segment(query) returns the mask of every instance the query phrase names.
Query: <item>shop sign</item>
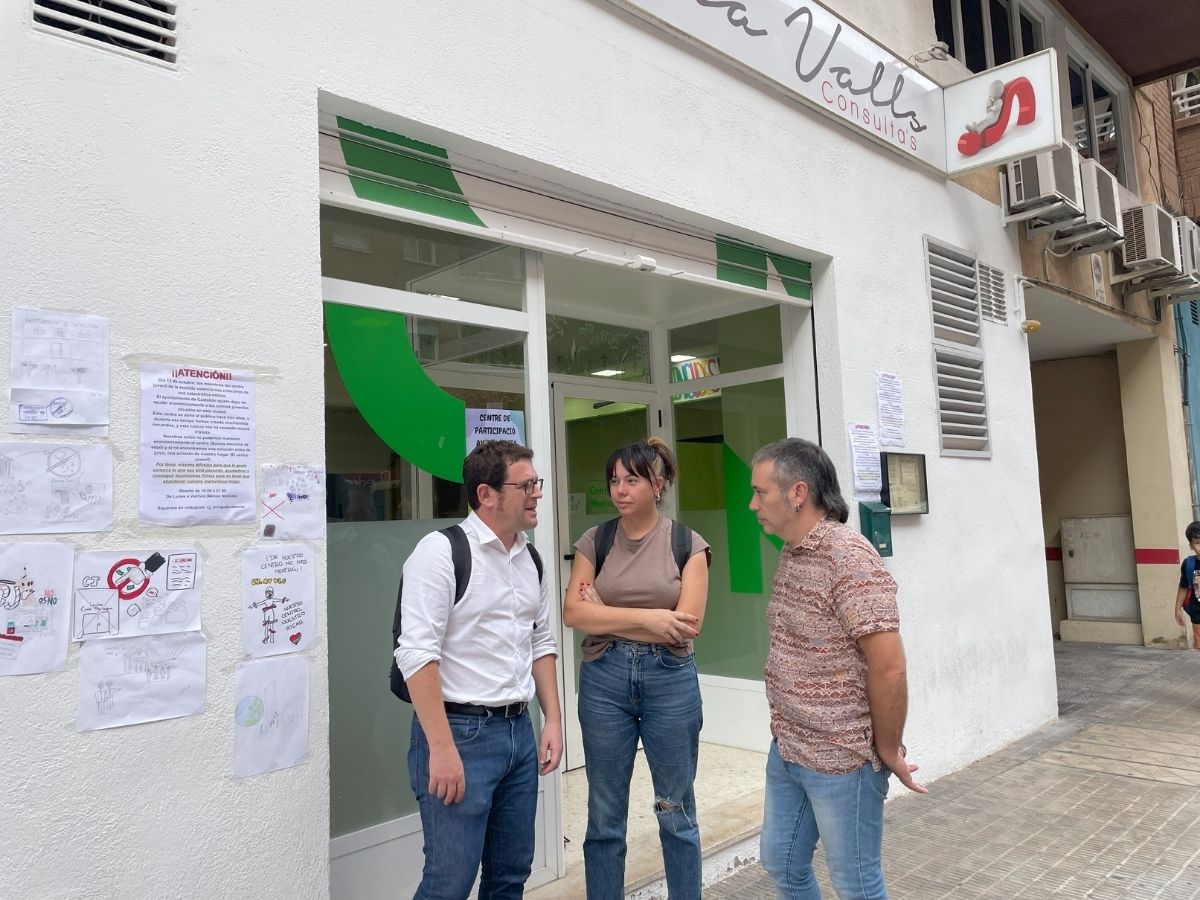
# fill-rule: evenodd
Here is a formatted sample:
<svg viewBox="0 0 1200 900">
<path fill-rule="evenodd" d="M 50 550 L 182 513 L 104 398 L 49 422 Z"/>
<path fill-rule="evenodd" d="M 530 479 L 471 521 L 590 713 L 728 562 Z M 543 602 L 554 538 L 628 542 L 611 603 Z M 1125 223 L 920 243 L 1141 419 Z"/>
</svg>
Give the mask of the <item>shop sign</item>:
<svg viewBox="0 0 1200 900">
<path fill-rule="evenodd" d="M 947 173 L 952 176 L 976 168 L 989 166 L 1056 147 L 1062 139 L 1058 69 L 1055 50 L 1050 49 L 995 68 L 944 89 L 947 142 Z"/>
<path fill-rule="evenodd" d="M 946 145 L 941 86 L 819 4 L 780 0 L 612 0 L 619 5 L 705 49 L 713 50 L 750 74 L 904 156 L 945 173 Z"/>
<path fill-rule="evenodd" d="M 778 0 L 610 0 L 704 50 L 713 52 L 763 82 L 910 160 L 949 176 L 1055 147 L 1062 136 L 1057 63 L 1052 49 L 982 73 L 946 89 L 821 5 Z"/>
<path fill-rule="evenodd" d="M 618 512 L 611 499 L 607 482 L 601 481 L 592 481 L 587 483 L 586 500 L 586 515 L 614 515 Z"/>
<path fill-rule="evenodd" d="M 509 440 L 524 445 L 524 413 L 520 411 L 512 411 L 500 409 L 466 409 L 467 434 L 466 449 L 468 455 L 481 441 L 492 440 Z"/>
<path fill-rule="evenodd" d="M 696 358 L 672 365 L 671 372 L 671 381 L 674 383 L 720 375 L 719 358 L 714 356 L 704 358 Z M 710 388 L 687 393 L 675 394 L 674 399 L 678 402 L 695 400 L 720 395 L 720 388 Z"/>
</svg>

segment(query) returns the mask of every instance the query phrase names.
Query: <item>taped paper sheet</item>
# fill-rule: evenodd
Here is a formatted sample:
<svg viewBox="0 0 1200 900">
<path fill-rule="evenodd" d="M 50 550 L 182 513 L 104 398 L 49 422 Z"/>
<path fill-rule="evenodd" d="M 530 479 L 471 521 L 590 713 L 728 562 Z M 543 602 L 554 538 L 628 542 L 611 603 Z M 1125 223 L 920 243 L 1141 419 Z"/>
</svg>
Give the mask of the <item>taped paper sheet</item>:
<svg viewBox="0 0 1200 900">
<path fill-rule="evenodd" d="M 21 443 L 1 443 L 0 448 L 0 534 L 35 534 L 109 531 L 112 526 L 112 455 L 108 446 L 88 444 Z"/>
<path fill-rule="evenodd" d="M 309 746 L 308 735 L 308 661 L 306 656 L 296 655 L 273 660 L 263 660 L 238 664 L 235 677 L 235 749 L 234 774 L 240 778 L 299 765 L 307 760 Z"/>
<path fill-rule="evenodd" d="M 9 431 L 16 433 L 50 433 L 106 436 L 108 432 L 109 368 L 109 321 L 103 317 L 37 309 L 13 308 L 12 316 Z"/>
<path fill-rule="evenodd" d="M 199 630 L 201 626 L 201 560 L 196 550 L 141 549 L 81 553 L 76 561 L 73 596 L 74 616 L 73 638 L 76 642 Z"/>
<path fill-rule="evenodd" d="M 242 580 L 243 632 L 244 650 L 247 656 L 256 657 L 277 655 L 307 648 L 313 640 L 315 625 L 315 568 L 312 551 L 304 546 L 273 546 L 249 549 L 243 553 Z"/>
<path fill-rule="evenodd" d="M 139 509 L 142 523 L 173 526 L 254 522 L 255 385 L 252 373 L 146 363 L 141 372 L 140 480 Z"/>
<path fill-rule="evenodd" d="M 77 730 L 95 730 L 198 714 L 204 711 L 206 680 L 206 643 L 202 632 L 190 632 L 184 634 L 129 638 L 109 641 L 90 641 L 83 644 L 80 653 Z"/>
<path fill-rule="evenodd" d="M 259 533 L 263 538 L 285 540 L 321 540 L 325 538 L 326 516 L 325 489 L 325 472 L 324 467 L 283 465 L 263 465 L 262 470 L 262 491 L 259 508 L 260 526 Z"/>
<path fill-rule="evenodd" d="M 70 622 L 69 597 L 74 548 L 71 543 L 15 543 L 0 545 L 0 675 L 14 675 L 46 672 L 64 668 L 67 657 Z"/>
</svg>

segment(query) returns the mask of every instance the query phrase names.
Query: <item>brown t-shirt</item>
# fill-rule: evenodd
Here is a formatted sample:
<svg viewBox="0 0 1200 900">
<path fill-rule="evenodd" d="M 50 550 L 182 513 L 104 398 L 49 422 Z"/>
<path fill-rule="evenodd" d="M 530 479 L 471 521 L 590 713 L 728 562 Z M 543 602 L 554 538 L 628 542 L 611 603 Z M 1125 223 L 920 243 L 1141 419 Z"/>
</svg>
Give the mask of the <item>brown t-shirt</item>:
<svg viewBox="0 0 1200 900">
<path fill-rule="evenodd" d="M 824 774 L 850 773 L 867 762 L 879 771 L 866 685 L 866 661 L 857 639 L 872 633 L 900 631 L 895 582 L 871 544 L 853 528 L 825 518 L 799 544 L 782 551 L 767 611 L 771 645 L 765 668 L 765 687 L 771 715 L 771 728 L 783 759 Z"/>
<path fill-rule="evenodd" d="M 671 551 L 671 520 L 661 515 L 654 528 L 639 540 L 630 540 L 618 524 L 613 544 L 593 587 L 607 606 L 645 609 L 676 609 L 681 589 L 681 575 Z M 617 637 L 612 635 L 586 635 L 581 643 L 584 662 L 597 659 Z M 575 546 L 576 551 L 595 564 L 595 539 L 597 528 L 593 527 L 584 533 Z M 690 557 L 706 550 L 710 546 L 697 532 L 693 531 Z M 692 641 L 679 645 L 669 645 L 673 653 L 684 657 L 692 651 Z"/>
</svg>

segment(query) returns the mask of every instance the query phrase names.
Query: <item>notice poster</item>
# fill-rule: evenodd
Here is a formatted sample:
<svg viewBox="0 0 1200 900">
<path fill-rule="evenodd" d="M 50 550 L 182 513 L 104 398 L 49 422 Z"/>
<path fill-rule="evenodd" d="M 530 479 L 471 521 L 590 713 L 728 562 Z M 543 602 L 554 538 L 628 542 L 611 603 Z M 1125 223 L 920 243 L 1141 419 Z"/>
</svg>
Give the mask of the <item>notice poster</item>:
<svg viewBox="0 0 1200 900">
<path fill-rule="evenodd" d="M 466 452 L 470 453 L 478 443 L 488 440 L 509 440 L 523 445 L 525 441 L 524 412 L 499 409 L 466 409 L 467 433 Z"/>
<path fill-rule="evenodd" d="M 252 657 L 271 656 L 305 649 L 311 644 L 315 627 L 315 567 L 312 551 L 304 545 L 253 548 L 243 553 L 242 578 L 243 636 L 245 655 Z"/>
<path fill-rule="evenodd" d="M 905 427 L 903 406 L 901 377 L 895 373 L 876 372 L 875 377 L 879 429 L 878 440 L 880 446 L 890 446 L 903 447 L 905 443 Z"/>
<path fill-rule="evenodd" d="M 308 757 L 308 660 L 303 654 L 274 660 L 265 660 L 238 664 L 235 675 L 235 748 L 234 775 L 245 777 L 303 764 Z"/>
<path fill-rule="evenodd" d="M 77 731 L 96 730 L 203 713 L 206 687 L 206 640 L 201 632 L 183 634 L 127 638 L 113 641 L 89 641 L 81 646 L 77 714 Z"/>
<path fill-rule="evenodd" d="M 847 423 L 852 461 L 854 494 L 856 499 L 871 499 L 878 500 L 882 485 L 882 471 L 875 426 L 864 423 Z"/>
<path fill-rule="evenodd" d="M 19 443 L 0 443 L 0 534 L 40 534 L 109 531 L 112 526 L 112 454 L 107 446 L 91 444 Z"/>
<path fill-rule="evenodd" d="M 104 317 L 37 309 L 13 308 L 11 333 L 9 431 L 15 433 L 49 433 L 106 436 L 108 431 L 109 370 L 109 321 Z"/>
<path fill-rule="evenodd" d="M 73 596 L 74 616 L 73 639 L 87 641 L 198 630 L 201 626 L 201 559 L 194 549 L 172 550 L 143 549 L 131 551 L 108 551 L 80 553 L 75 564 Z"/>
<path fill-rule="evenodd" d="M 141 372 L 140 483 L 139 509 L 142 523 L 176 526 L 251 522 L 255 520 L 254 462 L 255 386 L 251 373 L 146 363 Z"/>
<path fill-rule="evenodd" d="M 21 675 L 64 669 L 67 656 L 70 616 L 69 595 L 74 548 L 71 543 L 0 543 L 0 675 Z"/>
<path fill-rule="evenodd" d="M 325 472 L 324 467 L 283 465 L 263 465 L 262 470 L 262 492 L 259 499 L 260 536 L 268 539 L 289 540 L 305 539 L 314 540 L 324 539 L 327 513 L 325 498 Z"/>
</svg>

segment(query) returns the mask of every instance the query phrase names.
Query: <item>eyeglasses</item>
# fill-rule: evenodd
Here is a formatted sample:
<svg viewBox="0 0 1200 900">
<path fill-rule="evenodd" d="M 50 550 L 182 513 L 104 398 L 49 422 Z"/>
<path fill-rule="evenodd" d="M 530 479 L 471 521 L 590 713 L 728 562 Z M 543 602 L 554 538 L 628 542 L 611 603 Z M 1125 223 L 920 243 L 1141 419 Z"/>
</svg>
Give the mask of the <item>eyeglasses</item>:
<svg viewBox="0 0 1200 900">
<path fill-rule="evenodd" d="M 521 488 L 527 496 L 531 496 L 536 492 L 540 492 L 544 483 L 543 477 L 522 482 L 500 482 L 501 485 L 513 486 Z"/>
</svg>

